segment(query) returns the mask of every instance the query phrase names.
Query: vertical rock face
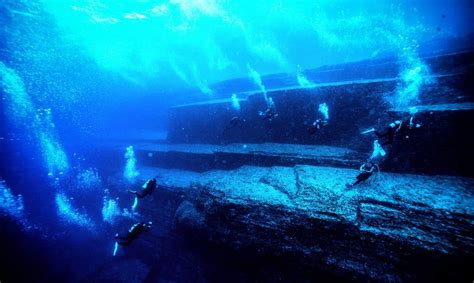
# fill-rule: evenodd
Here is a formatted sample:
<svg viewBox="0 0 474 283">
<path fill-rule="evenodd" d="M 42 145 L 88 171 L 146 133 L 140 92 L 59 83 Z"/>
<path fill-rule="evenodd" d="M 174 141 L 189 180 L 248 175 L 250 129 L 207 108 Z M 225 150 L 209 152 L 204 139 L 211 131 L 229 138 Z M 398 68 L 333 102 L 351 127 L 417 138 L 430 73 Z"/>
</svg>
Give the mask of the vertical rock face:
<svg viewBox="0 0 474 283">
<path fill-rule="evenodd" d="M 129 259 L 127 260 L 118 260 L 112 264 L 107 266 L 104 266 L 100 272 L 95 279 L 98 282 L 112 282 L 135 283 L 144 282 L 151 268 L 137 259 Z"/>
<path fill-rule="evenodd" d="M 474 222 L 474 197 L 472 193 L 473 180 L 444 177 L 426 177 L 411 175 L 386 174 L 358 187 L 347 189 L 345 183 L 358 173 L 354 170 L 321 167 L 297 166 L 293 168 L 283 167 L 264 168 L 254 167 L 243 167 L 230 174 L 220 171 L 205 173 L 194 181 L 193 197 L 182 203 L 177 210 L 175 219 L 177 227 L 194 235 L 200 235 L 204 240 L 231 247 L 236 250 L 251 249 L 257 254 L 270 254 L 284 258 L 298 258 L 300 264 L 360 278 L 394 281 L 421 280 L 429 278 L 429 266 L 439 268 L 433 273 L 440 274 L 450 271 L 449 261 L 467 260 L 472 263 L 474 252 L 473 226 Z M 467 271 L 466 266 L 460 265 L 455 272 Z"/>
<path fill-rule="evenodd" d="M 251 95 L 241 102 L 241 109 L 238 113 L 232 108 L 230 102 L 221 101 L 174 107 L 170 111 L 168 142 L 174 143 L 202 143 L 215 144 L 272 142 L 277 143 L 318 144 L 349 148 L 369 155 L 375 134 L 361 135 L 362 130 L 373 127 L 382 131 L 394 120 L 410 118 L 409 109 L 393 108 L 386 99 L 396 94 L 399 80 L 394 73 L 386 74 L 380 71 L 378 76 L 365 74 L 356 69 L 357 65 L 349 64 L 341 67 L 344 73 L 354 72 L 358 75 L 350 82 L 341 77 L 342 82 L 332 82 L 309 89 L 285 89 L 269 92 L 269 96 L 273 97 L 279 116 L 272 121 L 265 121 L 257 113 L 265 109 L 265 101 L 259 93 Z M 432 70 L 434 83 L 424 86 L 421 90 L 419 100 L 420 110 L 415 116 L 415 123 L 421 123 L 422 127 L 413 131 L 409 139 L 401 136 L 396 137 L 396 142 L 390 149 L 398 158 L 384 164 L 384 170 L 399 172 L 417 172 L 433 174 L 455 174 L 474 177 L 474 172 L 468 164 L 474 156 L 473 139 L 465 134 L 465 121 L 474 120 L 474 76 L 474 53 L 470 52 L 443 55 L 426 58 L 427 63 Z M 308 135 L 308 128 L 318 117 L 318 106 L 322 103 L 327 103 L 330 113 L 329 124 L 314 135 Z M 246 120 L 229 130 L 224 130 L 234 115 Z M 363 68 L 379 68 L 382 63 L 374 64 L 368 63 Z M 396 65 L 396 62 L 384 62 L 388 66 Z"/>
<path fill-rule="evenodd" d="M 150 166 L 164 168 L 176 168 L 202 172 L 214 169 L 234 169 L 244 165 L 267 166 L 293 166 L 299 164 L 305 164 L 353 168 L 360 166 L 362 160 L 365 160 L 366 156 L 355 151 L 344 148 L 336 147 L 313 145 L 283 144 L 274 144 L 267 143 L 263 144 L 238 144 L 220 145 L 198 144 L 141 144 L 136 146 L 137 155 L 142 166 Z"/>
<path fill-rule="evenodd" d="M 171 110 L 168 143 L 135 145 L 139 165 L 152 167 L 140 168 L 142 181 L 155 176 L 160 187 L 150 200 L 139 203 L 140 216 L 153 221 L 155 229 L 141 238 L 136 250 L 140 257 L 147 255 L 146 281 L 153 282 L 166 277 L 171 281 L 250 281 L 307 281 L 460 282 L 472 280 L 474 274 L 471 269 L 474 258 L 474 184 L 472 164 L 474 140 L 466 133 L 466 121 L 473 120 L 474 111 L 472 51 L 434 57 L 427 60 L 438 83 L 426 86 L 421 93 L 415 123 L 422 122 L 422 127 L 411 132 L 409 138 L 397 135 L 392 146 L 385 146 L 389 157 L 380 166 L 383 173 L 376 172 L 365 182 L 351 187 L 359 171 L 345 168 L 355 168 L 370 154 L 375 136 L 360 134 L 363 130 L 373 127 L 382 130 L 392 120 L 410 117 L 408 109 L 393 107 L 384 99 L 396 92 L 397 84 L 395 63 L 379 60 L 372 65 L 352 64 L 341 72 L 341 82 L 320 85 L 312 89 L 282 89 L 271 92 L 280 116 L 271 122 L 265 121 L 257 113 L 266 107 L 260 94 L 250 95 L 242 102 L 239 114 L 227 103 L 221 101 L 176 107 Z M 327 103 L 330 113 L 329 124 L 310 137 L 306 128 L 316 117 L 320 103 Z M 229 131 L 223 131 L 235 114 L 246 120 Z M 352 68 L 366 68 L 366 72 L 352 70 L 358 75 L 346 74 Z M 469 177 L 436 176 L 436 174 L 464 175 Z M 408 172 L 412 174 L 397 174 L 388 172 Z M 140 263 L 133 267 L 141 271 Z M 358 79 L 347 83 L 346 78 Z M 197 274 L 195 279 L 187 274 Z"/>
</svg>

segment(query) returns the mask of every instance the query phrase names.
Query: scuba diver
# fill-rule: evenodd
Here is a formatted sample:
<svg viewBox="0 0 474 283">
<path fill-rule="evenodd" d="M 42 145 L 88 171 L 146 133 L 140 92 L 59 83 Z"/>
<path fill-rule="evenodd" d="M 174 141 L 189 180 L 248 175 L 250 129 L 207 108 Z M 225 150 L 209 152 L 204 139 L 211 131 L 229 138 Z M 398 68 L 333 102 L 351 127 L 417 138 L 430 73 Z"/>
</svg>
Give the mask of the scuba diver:
<svg viewBox="0 0 474 283">
<path fill-rule="evenodd" d="M 329 124 L 329 109 L 327 104 L 325 103 L 321 103 L 318 108 L 318 112 L 322 115 L 322 118 L 318 118 L 312 123 L 308 129 L 309 136 L 314 134 L 321 129 Z"/>
<path fill-rule="evenodd" d="M 393 143 L 395 134 L 399 133 L 406 138 L 409 138 L 409 133 L 415 128 L 420 128 L 421 126 L 422 125 L 418 123 L 416 124 L 413 123 L 413 117 L 410 117 L 410 119 L 402 120 L 404 121 L 399 120 L 393 121 L 395 122 L 390 123 L 385 133 L 381 133 L 377 131 L 373 132 L 380 138 L 387 137 L 386 141 L 380 144 L 382 146 Z"/>
<path fill-rule="evenodd" d="M 260 111 L 258 115 L 263 116 L 263 120 L 267 120 L 271 122 L 274 118 L 278 117 L 278 113 L 276 112 L 276 108 L 272 98 L 270 96 L 268 99 L 267 108 L 264 112 Z"/>
<path fill-rule="evenodd" d="M 234 116 L 229 122 L 226 126 L 223 131 L 223 133 L 225 133 L 229 130 L 233 129 L 234 128 L 238 125 L 243 123 L 247 120 L 243 119 L 239 118 L 241 117 Z"/>
<path fill-rule="evenodd" d="M 392 144 L 394 140 L 395 133 L 399 131 L 402 125 L 402 122 L 399 120 L 397 120 L 389 124 L 385 133 L 381 133 L 375 130 L 374 132 L 377 136 L 379 138 L 387 137 L 386 141 L 383 142 L 379 145 L 383 146 L 388 144 Z"/>
<path fill-rule="evenodd" d="M 128 192 L 135 195 L 139 198 L 143 198 L 148 195 L 151 195 L 154 190 L 156 189 L 157 185 L 157 181 L 154 177 L 153 179 L 148 180 L 143 186 L 144 189 L 140 192 L 142 193 L 136 191 L 130 190 L 128 190 Z"/>
<path fill-rule="evenodd" d="M 127 231 L 127 235 L 125 236 L 121 236 L 120 237 L 118 233 L 113 238 L 117 240 L 118 245 L 125 246 L 127 246 L 131 244 L 138 236 L 144 232 L 149 230 L 152 226 L 152 222 L 150 221 L 146 223 L 144 222 L 140 222 L 135 224 Z"/>
<path fill-rule="evenodd" d="M 410 117 L 410 119 L 405 120 L 401 123 L 400 130 L 400 135 L 407 139 L 408 139 L 412 130 L 416 128 L 420 128 L 422 124 L 418 123 L 414 124 L 413 121 L 413 117 Z"/>
<path fill-rule="evenodd" d="M 325 119 L 318 118 L 315 122 L 312 123 L 308 129 L 309 136 L 314 134 L 319 130 L 324 127 L 328 125 L 328 121 Z"/>
<path fill-rule="evenodd" d="M 360 168 L 360 172 L 356 177 L 356 181 L 352 184 L 346 184 L 346 187 L 350 188 L 360 183 L 365 181 L 370 177 L 371 177 L 375 170 L 379 171 L 380 173 L 379 166 L 369 159 L 366 163 L 362 164 Z"/>
</svg>

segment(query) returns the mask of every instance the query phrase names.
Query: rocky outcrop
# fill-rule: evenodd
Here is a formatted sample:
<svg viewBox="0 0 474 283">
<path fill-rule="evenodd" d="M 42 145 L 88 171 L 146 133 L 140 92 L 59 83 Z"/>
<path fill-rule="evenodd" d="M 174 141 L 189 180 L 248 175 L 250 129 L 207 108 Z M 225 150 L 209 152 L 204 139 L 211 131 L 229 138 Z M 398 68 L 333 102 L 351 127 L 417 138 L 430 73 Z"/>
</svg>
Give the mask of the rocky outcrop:
<svg viewBox="0 0 474 283">
<path fill-rule="evenodd" d="M 373 127 L 383 132 L 391 121 L 409 119 L 408 107 L 399 108 L 391 102 L 397 96 L 403 83 L 399 77 L 399 71 L 396 62 L 378 59 L 376 63 L 356 63 L 339 66 L 338 70 L 339 76 L 330 76 L 334 81 L 318 84 L 313 88 L 290 87 L 269 90 L 267 95 L 273 98 L 279 116 L 270 122 L 264 121 L 258 113 L 266 108 L 265 102 L 261 93 L 256 92 L 244 95 L 241 102 L 239 111 L 233 110 L 230 101 L 217 100 L 171 107 L 167 140 L 171 143 L 206 144 L 227 144 L 231 143 L 250 144 L 268 143 L 291 144 L 315 144 L 352 149 L 369 155 L 372 149 L 373 140 L 378 138 L 373 134 L 361 135 L 364 130 Z M 474 119 L 473 97 L 474 51 L 468 51 L 457 53 L 449 53 L 426 58 L 425 62 L 432 71 L 429 76 L 418 77 L 426 83 L 415 88 L 419 98 L 409 105 L 420 107 L 414 118 L 415 123 L 422 123 L 422 128 L 411 131 L 409 140 L 401 135 L 397 136 L 394 144 L 387 148 L 392 161 L 396 156 L 398 160 L 384 164 L 385 170 L 390 172 L 456 175 L 474 177 L 474 170 L 469 165 L 474 156 L 473 139 L 466 136 L 464 121 L 470 121 Z M 308 127 L 321 115 L 318 111 L 318 106 L 325 102 L 329 108 L 329 124 L 313 135 L 308 135 Z M 231 119 L 236 116 L 240 117 L 241 121 L 228 130 Z M 324 77 L 325 72 L 317 74 Z"/>
<path fill-rule="evenodd" d="M 130 259 L 126 260 L 119 260 L 108 265 L 102 267 L 97 273 L 94 278 L 93 282 L 112 282 L 135 283 L 144 282 L 150 270 L 149 266 L 140 261 L 136 259 Z"/>
<path fill-rule="evenodd" d="M 432 177 L 412 175 L 388 174 L 375 175 L 367 183 L 348 189 L 345 184 L 355 178 L 357 171 L 348 169 L 306 166 L 268 168 L 245 166 L 234 171 L 211 171 L 201 174 L 193 173 L 187 182 L 186 172 L 160 169 L 144 171 L 144 176 L 153 174 L 164 180 L 163 189 L 185 197 L 174 216 L 175 226 L 189 238 L 227 247 L 233 250 L 251 250 L 257 255 L 267 255 L 296 260 L 307 269 L 317 268 L 350 278 L 382 280 L 386 281 L 427 280 L 434 276 L 454 275 L 454 279 L 460 279 L 473 259 L 474 249 L 473 225 L 474 221 L 474 195 L 472 191 L 474 180 L 439 176 Z"/>
<path fill-rule="evenodd" d="M 234 144 L 222 145 L 200 144 L 150 144 L 137 144 L 134 148 L 141 165 L 165 168 L 176 168 L 202 172 L 214 169 L 234 169 L 244 165 L 269 166 L 279 165 L 284 166 L 293 166 L 297 164 L 304 164 L 343 167 L 357 167 L 367 156 L 350 149 L 329 146 L 313 145 L 283 144 L 268 143 L 264 144 Z"/>
</svg>

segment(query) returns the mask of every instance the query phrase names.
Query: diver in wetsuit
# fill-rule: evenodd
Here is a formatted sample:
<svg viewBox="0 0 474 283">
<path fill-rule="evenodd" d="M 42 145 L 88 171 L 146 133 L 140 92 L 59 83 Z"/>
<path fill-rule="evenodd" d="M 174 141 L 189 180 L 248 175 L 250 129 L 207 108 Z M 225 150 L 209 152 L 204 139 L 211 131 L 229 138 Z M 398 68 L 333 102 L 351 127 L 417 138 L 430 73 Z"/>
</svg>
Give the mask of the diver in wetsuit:
<svg viewBox="0 0 474 283">
<path fill-rule="evenodd" d="M 118 244 L 122 246 L 127 246 L 131 244 L 139 235 L 146 231 L 150 229 L 152 225 L 151 221 L 147 223 L 143 222 L 140 222 L 135 224 L 127 231 L 127 235 L 125 236 L 121 236 L 117 233 L 114 238 L 116 239 Z"/>
<path fill-rule="evenodd" d="M 381 133 L 377 131 L 374 131 L 374 132 L 377 136 L 379 138 L 387 137 L 386 141 L 383 142 L 379 145 L 383 146 L 388 144 L 392 144 L 394 140 L 395 133 L 399 131 L 402 125 L 402 121 L 401 123 L 400 119 L 389 124 L 385 133 Z"/>
<path fill-rule="evenodd" d="M 420 123 L 416 123 L 416 125 L 413 121 L 413 117 L 410 117 L 410 119 L 405 120 L 401 123 L 400 130 L 400 135 L 407 139 L 408 139 L 413 129 L 422 127 Z"/>
<path fill-rule="evenodd" d="M 271 122 L 274 118 L 278 117 L 278 113 L 276 112 L 276 108 L 272 98 L 270 96 L 268 99 L 267 108 L 264 112 L 260 111 L 258 115 L 263 116 L 263 120 L 267 120 Z"/>
<path fill-rule="evenodd" d="M 386 141 L 380 144 L 382 146 L 393 143 L 395 134 L 399 133 L 398 134 L 406 138 L 409 138 L 409 133 L 415 128 L 420 128 L 421 126 L 422 125 L 418 123 L 416 124 L 413 123 L 413 117 L 409 118 L 411 119 L 402 120 L 404 121 L 397 120 L 389 124 L 389 126 L 384 134 L 381 133 L 377 131 L 373 132 L 380 138 L 387 137 Z"/>
<path fill-rule="evenodd" d="M 223 131 L 223 133 L 225 133 L 229 130 L 233 129 L 234 128 L 238 125 L 245 122 L 245 119 L 242 119 L 236 116 L 234 116 L 229 122 L 226 126 Z"/>
<path fill-rule="evenodd" d="M 128 190 L 128 192 L 135 195 L 139 198 L 143 198 L 148 195 L 151 195 L 154 190 L 155 190 L 157 186 L 157 182 L 155 178 L 149 180 L 145 183 L 144 188 L 141 193 L 136 191 L 130 190 Z"/>
<path fill-rule="evenodd" d="M 375 170 L 379 171 L 379 169 L 378 165 L 369 160 L 360 167 L 360 173 L 357 175 L 356 180 L 353 184 L 349 184 L 345 185 L 348 187 L 352 187 L 364 181 L 365 181 L 370 177 L 371 177 Z"/>
<path fill-rule="evenodd" d="M 308 129 L 309 136 L 314 134 L 319 130 L 324 127 L 328 125 L 328 121 L 325 119 L 318 118 L 315 122 L 312 123 Z"/>
<path fill-rule="evenodd" d="M 268 108 L 265 112 L 260 115 L 263 116 L 263 120 L 266 120 L 271 121 L 278 116 L 278 112 L 277 114 L 276 111 L 272 108 Z"/>
</svg>

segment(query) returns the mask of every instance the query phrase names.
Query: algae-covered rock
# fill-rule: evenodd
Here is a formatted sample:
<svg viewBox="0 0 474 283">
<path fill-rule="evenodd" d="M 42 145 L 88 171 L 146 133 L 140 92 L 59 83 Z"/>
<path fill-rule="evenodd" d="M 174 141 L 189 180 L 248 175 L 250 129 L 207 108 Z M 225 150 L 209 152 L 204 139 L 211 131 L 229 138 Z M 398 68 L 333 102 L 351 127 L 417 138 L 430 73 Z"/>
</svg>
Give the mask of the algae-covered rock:
<svg viewBox="0 0 474 283">
<path fill-rule="evenodd" d="M 372 279 L 394 281 L 421 278 L 426 270 L 414 265 L 418 260 L 434 266 L 442 266 L 446 261 L 464 258 L 472 259 L 474 252 L 473 223 L 474 210 L 473 179 L 436 176 L 425 176 L 393 174 L 375 174 L 369 181 L 348 189 L 345 184 L 353 181 L 359 171 L 348 169 L 309 166 L 283 167 L 259 167 L 245 166 L 233 171 L 210 171 L 202 174 L 194 180 L 193 196 L 183 203 L 178 210 L 176 220 L 179 227 L 188 227 L 204 236 L 206 240 L 239 249 L 245 248 L 253 250 L 258 254 L 273 254 L 277 256 L 295 255 L 306 265 Z"/>
</svg>

